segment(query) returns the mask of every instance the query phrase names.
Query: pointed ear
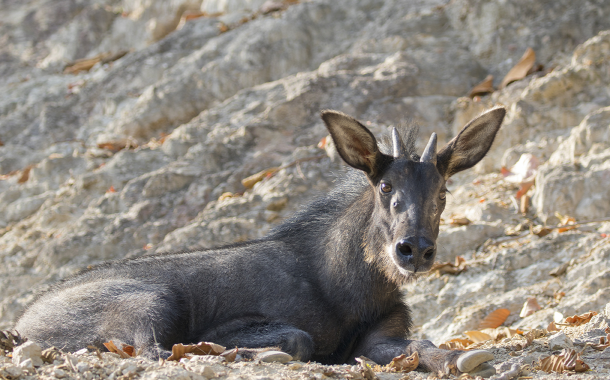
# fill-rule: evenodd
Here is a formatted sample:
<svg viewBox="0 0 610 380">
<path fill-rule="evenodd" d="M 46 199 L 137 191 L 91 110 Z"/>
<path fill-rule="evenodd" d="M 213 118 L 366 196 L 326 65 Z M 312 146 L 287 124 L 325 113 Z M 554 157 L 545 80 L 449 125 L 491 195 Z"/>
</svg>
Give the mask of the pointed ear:
<svg viewBox="0 0 610 380">
<path fill-rule="evenodd" d="M 364 171 L 373 182 L 383 169 L 393 158 L 380 152 L 375 138 L 369 130 L 355 119 L 338 111 L 326 110 L 321 112 L 321 116 L 335 144 L 337 150 L 342 159 L 349 165 L 357 169 Z"/>
<path fill-rule="evenodd" d="M 438 154 L 437 167 L 439 171 L 446 179 L 459 172 L 470 168 L 479 162 L 488 152 L 500 127 L 506 112 L 505 107 L 495 107 L 469 122 L 460 132 L 457 136 L 448 143 Z"/>
</svg>

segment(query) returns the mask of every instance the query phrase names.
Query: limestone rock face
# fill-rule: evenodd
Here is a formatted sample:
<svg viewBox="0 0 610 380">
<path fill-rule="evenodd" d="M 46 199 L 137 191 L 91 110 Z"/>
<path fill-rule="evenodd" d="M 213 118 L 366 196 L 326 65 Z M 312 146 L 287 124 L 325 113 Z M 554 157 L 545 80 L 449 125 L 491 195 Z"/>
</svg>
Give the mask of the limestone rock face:
<svg viewBox="0 0 610 380">
<path fill-rule="evenodd" d="M 415 335 L 439 342 L 474 328 L 487 313 L 498 306 L 512 310 L 507 324 L 527 328 L 544 326 L 557 313 L 565 315 L 603 308 L 610 293 L 608 260 L 610 223 L 598 222 L 564 232 L 554 229 L 547 236 L 529 234 L 568 215 L 578 221 L 610 218 L 610 1 L 488 1 L 317 0 L 313 1 L 207 0 L 137 1 L 30 0 L 3 4 L 0 14 L 0 284 L 0 328 L 8 328 L 37 292 L 91 264 L 108 260 L 190 249 L 208 248 L 259 237 L 318 195 L 329 191 L 347 170 L 330 146 L 320 150 L 317 143 L 328 134 L 318 114 L 322 109 L 337 109 L 358 118 L 378 136 L 387 135 L 391 125 L 417 124 L 420 128 L 420 151 L 431 132 L 437 132 L 441 147 L 475 116 L 494 105 L 504 105 L 509 112 L 488 156 L 472 170 L 453 176 L 438 243 L 438 261 L 453 261 L 457 255 L 465 257 L 469 269 L 456 276 L 425 276 L 405 290 L 414 313 Z M 495 89 L 529 46 L 536 52 L 536 72 L 490 94 L 469 98 L 469 91 L 491 73 Z M 524 216 L 516 194 L 523 184 L 507 180 L 500 168 L 511 169 L 525 153 L 535 156 L 540 164 L 527 196 L 531 198 Z M 518 315 L 524 301 L 535 295 L 543 309 L 521 320 Z M 248 189 L 240 181 L 264 170 L 281 167 Z M 452 217 L 463 216 L 470 222 L 462 226 L 450 224 Z M 77 71 L 75 62 L 91 58 L 85 70 Z M 557 277 L 548 273 L 562 266 Z"/>
</svg>

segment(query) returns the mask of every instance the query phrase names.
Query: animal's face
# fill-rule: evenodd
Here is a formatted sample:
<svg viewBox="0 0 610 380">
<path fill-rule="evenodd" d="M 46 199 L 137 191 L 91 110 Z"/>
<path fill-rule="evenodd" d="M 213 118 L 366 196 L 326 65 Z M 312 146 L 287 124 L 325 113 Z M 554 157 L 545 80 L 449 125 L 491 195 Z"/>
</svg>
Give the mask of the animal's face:
<svg viewBox="0 0 610 380">
<path fill-rule="evenodd" d="M 375 204 L 372 220 L 378 227 L 376 229 L 381 236 L 377 237 L 386 249 L 381 254 L 387 254 L 394 265 L 404 274 L 428 271 L 432 267 L 436 254 L 436 241 L 439 232 L 440 216 L 446 205 L 446 193 L 445 180 L 437 169 L 435 164 L 430 162 L 418 162 L 404 158 L 392 162 L 382 174 L 378 182 L 370 185 L 374 188 Z"/>
<path fill-rule="evenodd" d="M 377 265 L 390 279 L 399 282 L 414 273 L 427 271 L 432 267 L 436 254 L 436 242 L 439 232 L 440 216 L 446 205 L 446 180 L 452 175 L 473 166 L 483 158 L 491 146 L 505 114 L 504 108 L 497 107 L 474 119 L 464 127 L 458 135 L 437 152 L 436 135 L 433 134 L 420 159 L 412 150 L 412 146 L 404 145 L 395 129 L 392 136 L 393 146 L 391 155 L 382 153 L 373 134 L 355 119 L 336 111 L 323 111 L 322 117 L 343 160 L 349 165 L 366 173 L 373 193 L 374 204 L 369 223 L 363 241 L 366 260 Z"/>
</svg>

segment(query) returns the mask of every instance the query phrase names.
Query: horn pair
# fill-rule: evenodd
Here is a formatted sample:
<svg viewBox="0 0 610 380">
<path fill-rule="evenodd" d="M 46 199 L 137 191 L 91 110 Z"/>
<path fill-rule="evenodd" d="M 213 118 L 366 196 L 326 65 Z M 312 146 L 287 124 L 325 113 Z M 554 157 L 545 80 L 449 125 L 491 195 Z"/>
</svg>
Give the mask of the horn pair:
<svg viewBox="0 0 610 380">
<path fill-rule="evenodd" d="M 436 166 L 437 158 L 437 133 L 432 133 L 429 141 L 421 157 L 420 162 L 428 162 L 432 163 Z M 392 130 L 392 136 L 393 156 L 397 159 L 400 155 L 401 145 L 402 145 L 400 137 L 395 127 Z"/>
</svg>

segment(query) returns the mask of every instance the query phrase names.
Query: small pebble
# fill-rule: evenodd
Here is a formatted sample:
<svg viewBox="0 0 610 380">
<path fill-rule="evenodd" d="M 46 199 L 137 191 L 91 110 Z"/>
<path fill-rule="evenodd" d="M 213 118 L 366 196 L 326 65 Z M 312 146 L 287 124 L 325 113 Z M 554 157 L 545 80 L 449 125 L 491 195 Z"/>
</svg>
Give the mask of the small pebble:
<svg viewBox="0 0 610 380">
<path fill-rule="evenodd" d="M 20 367 L 12 365 L 10 365 L 6 367 L 5 366 L 4 371 L 7 373 L 13 378 L 17 378 L 22 375 L 23 371 Z"/>
<path fill-rule="evenodd" d="M 89 364 L 85 362 L 80 362 L 75 365 L 77 366 L 75 366 L 78 371 L 78 372 L 83 373 L 86 371 L 88 371 L 90 368 Z"/>
<path fill-rule="evenodd" d="M 304 366 L 300 363 L 295 362 L 288 365 L 288 368 L 292 370 L 297 370 L 303 367 Z"/>
<path fill-rule="evenodd" d="M 12 360 L 13 364 L 18 365 L 22 362 L 28 359 L 31 359 L 33 366 L 39 367 L 43 364 L 41 347 L 37 344 L 31 341 L 28 341 L 19 346 L 16 347 L 13 352 L 13 356 Z"/>
<path fill-rule="evenodd" d="M 573 347 L 573 344 L 569 337 L 562 331 L 561 331 L 549 337 L 548 342 L 550 350 L 561 350 L 565 348 L 569 348 Z"/>
<path fill-rule="evenodd" d="M 57 368 L 55 368 L 53 372 L 53 375 L 58 378 L 62 378 L 66 376 L 66 372 L 64 370 Z"/>
<path fill-rule="evenodd" d="M 217 375 L 213 369 L 209 366 L 205 365 L 206 366 L 203 366 L 200 373 L 205 377 L 209 379 L 211 379 L 217 377 Z"/>
<path fill-rule="evenodd" d="M 266 351 L 257 355 L 257 359 L 258 359 L 263 362 L 269 362 L 267 363 L 274 362 L 285 363 L 292 360 L 292 356 L 284 352 L 278 351 Z"/>
<path fill-rule="evenodd" d="M 19 363 L 19 365 L 20 367 L 26 369 L 33 369 L 34 367 L 33 363 L 31 358 L 29 358 Z"/>
</svg>

